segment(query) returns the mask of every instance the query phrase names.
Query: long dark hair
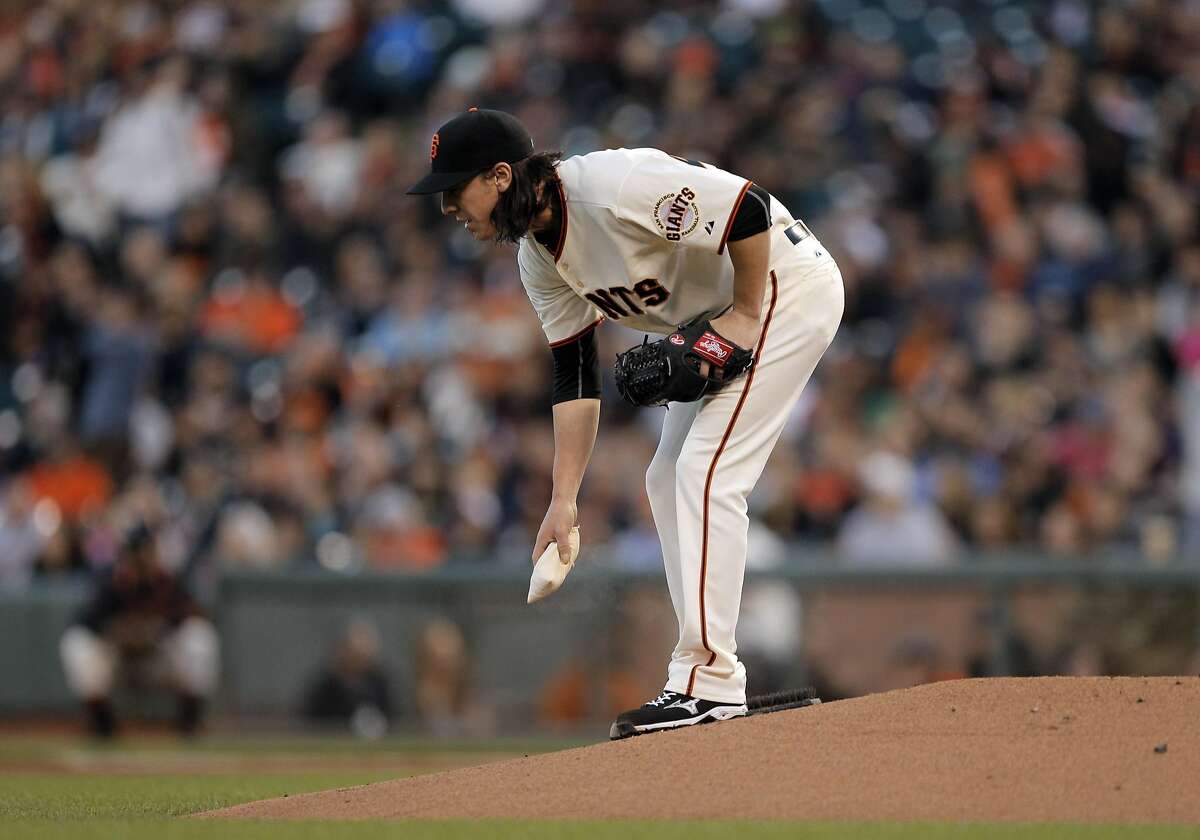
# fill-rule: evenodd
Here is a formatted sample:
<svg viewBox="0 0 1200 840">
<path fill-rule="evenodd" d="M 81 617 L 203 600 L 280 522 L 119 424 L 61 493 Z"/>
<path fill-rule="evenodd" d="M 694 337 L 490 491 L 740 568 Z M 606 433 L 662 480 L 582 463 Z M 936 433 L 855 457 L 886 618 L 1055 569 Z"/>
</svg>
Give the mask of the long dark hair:
<svg viewBox="0 0 1200 840">
<path fill-rule="evenodd" d="M 558 180 L 555 166 L 563 158 L 560 151 L 542 151 L 511 165 L 512 181 L 508 189 L 500 195 L 499 200 L 491 215 L 491 220 L 497 231 L 496 242 L 516 243 L 527 234 L 535 218 L 550 205 L 552 195 L 556 195 Z"/>
</svg>

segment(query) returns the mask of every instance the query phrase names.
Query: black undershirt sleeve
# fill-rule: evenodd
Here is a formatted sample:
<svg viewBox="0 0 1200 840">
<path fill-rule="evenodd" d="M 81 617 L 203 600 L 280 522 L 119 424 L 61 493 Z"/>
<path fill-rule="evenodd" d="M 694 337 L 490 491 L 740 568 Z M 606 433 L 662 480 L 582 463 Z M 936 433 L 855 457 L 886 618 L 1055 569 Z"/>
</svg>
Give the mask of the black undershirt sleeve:
<svg viewBox="0 0 1200 840">
<path fill-rule="evenodd" d="M 738 209 L 727 241 L 738 241 L 767 230 L 770 226 L 770 194 L 759 185 L 751 183 Z"/>
<path fill-rule="evenodd" d="M 601 379 L 594 328 L 573 341 L 552 348 L 554 377 L 552 404 L 580 399 L 598 399 L 601 395 Z"/>
</svg>

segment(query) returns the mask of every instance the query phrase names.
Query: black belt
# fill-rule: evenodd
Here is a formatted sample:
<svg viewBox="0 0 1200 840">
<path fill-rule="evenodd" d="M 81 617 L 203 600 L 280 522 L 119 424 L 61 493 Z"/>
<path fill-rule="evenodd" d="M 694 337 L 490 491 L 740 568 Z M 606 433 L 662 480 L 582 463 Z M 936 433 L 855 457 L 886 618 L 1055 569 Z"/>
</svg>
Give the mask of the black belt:
<svg viewBox="0 0 1200 840">
<path fill-rule="evenodd" d="M 795 245 L 812 236 L 812 233 L 803 221 L 798 220 L 784 230 L 784 235 Z"/>
</svg>

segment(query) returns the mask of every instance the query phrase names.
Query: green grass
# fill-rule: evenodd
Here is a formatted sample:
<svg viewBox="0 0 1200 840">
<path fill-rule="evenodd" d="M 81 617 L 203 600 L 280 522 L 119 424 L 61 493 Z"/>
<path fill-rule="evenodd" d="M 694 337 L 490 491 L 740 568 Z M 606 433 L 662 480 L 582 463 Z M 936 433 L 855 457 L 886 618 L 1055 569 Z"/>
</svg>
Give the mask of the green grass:
<svg viewBox="0 0 1200 840">
<path fill-rule="evenodd" d="M 453 840 L 460 838 L 603 840 L 699 840 L 735 837 L 739 840 L 859 840 L 941 840 L 975 838 L 982 840 L 1168 840 L 1200 836 L 1200 828 L 1099 826 L 903 824 L 810 824 L 741 822 L 592 822 L 464 821 L 388 823 L 221 821 L 184 819 L 182 815 L 256 799 L 366 783 L 405 774 L 403 758 L 433 753 L 416 745 L 365 745 L 332 739 L 315 749 L 302 749 L 303 740 L 211 743 L 186 749 L 166 740 L 112 748 L 93 748 L 61 740 L 0 743 L 0 838 L 7 840 L 287 840 L 375 840 L 380 837 L 413 840 Z M 119 758 L 150 753 L 176 760 L 199 754 L 304 756 L 305 770 L 287 773 L 178 773 L 119 775 L 90 772 L 20 772 L 20 761 Z M 388 758 L 387 769 L 314 772 L 311 768 L 326 756 L 362 755 L 367 753 Z M 500 753 L 543 752 L 546 743 L 509 743 Z M 498 752 L 481 745 L 452 745 L 450 752 Z"/>
<path fill-rule="evenodd" d="M 82 740 L 72 736 L 0 736 L 0 767 L 13 760 L 32 760 L 64 751 L 94 753 L 142 754 L 167 753 L 207 754 L 216 753 L 287 755 L 300 753 L 319 756 L 338 755 L 389 754 L 406 756 L 435 754 L 484 753 L 516 754 L 550 752 L 595 743 L 595 739 L 556 737 L 500 737 L 483 740 L 452 739 L 427 736 L 400 736 L 371 741 L 353 740 L 343 735 L 302 734 L 296 735 L 237 737 L 222 736 L 201 738 L 182 747 L 178 740 L 167 735 L 118 741 L 112 745 Z"/>
<path fill-rule="evenodd" d="M 396 777 L 399 773 L 388 771 L 365 773 L 301 773 L 281 775 L 212 774 L 196 775 L 122 775 L 112 776 L 24 774 L 0 777 L 0 827 L 8 821 L 76 822 L 88 820 L 134 819 L 178 816 L 259 799 L 366 783 Z"/>
</svg>

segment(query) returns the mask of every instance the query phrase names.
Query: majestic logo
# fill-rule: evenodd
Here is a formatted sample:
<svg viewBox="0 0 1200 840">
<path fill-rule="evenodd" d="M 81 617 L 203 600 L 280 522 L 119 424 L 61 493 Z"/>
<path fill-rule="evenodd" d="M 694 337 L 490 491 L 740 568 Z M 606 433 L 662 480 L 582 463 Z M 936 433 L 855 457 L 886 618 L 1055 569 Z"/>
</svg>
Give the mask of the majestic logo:
<svg viewBox="0 0 1200 840">
<path fill-rule="evenodd" d="M 726 361 L 732 353 L 733 347 L 710 331 L 706 331 L 694 346 L 694 351 L 699 355 L 719 367 L 723 367 Z"/>
<path fill-rule="evenodd" d="M 680 334 L 676 333 L 669 336 L 668 340 L 673 344 L 677 346 L 682 346 L 685 342 L 685 338 Z"/>
<path fill-rule="evenodd" d="M 715 223 L 712 219 L 705 224 L 705 232 L 711 235 L 714 229 Z"/>
<path fill-rule="evenodd" d="M 680 708 L 685 710 L 694 715 L 698 713 L 698 699 L 693 698 L 685 701 L 680 700 L 665 707 L 666 708 Z"/>
<path fill-rule="evenodd" d="M 669 193 L 659 198 L 654 206 L 653 213 L 654 221 L 667 240 L 678 241 L 692 233 L 698 225 L 700 216 L 698 206 L 695 201 L 696 193 L 686 186 L 677 193 Z"/>
<path fill-rule="evenodd" d="M 438 153 L 440 141 L 439 133 L 435 133 L 432 137 L 430 155 L 430 160 L 432 161 L 436 159 Z"/>
</svg>

